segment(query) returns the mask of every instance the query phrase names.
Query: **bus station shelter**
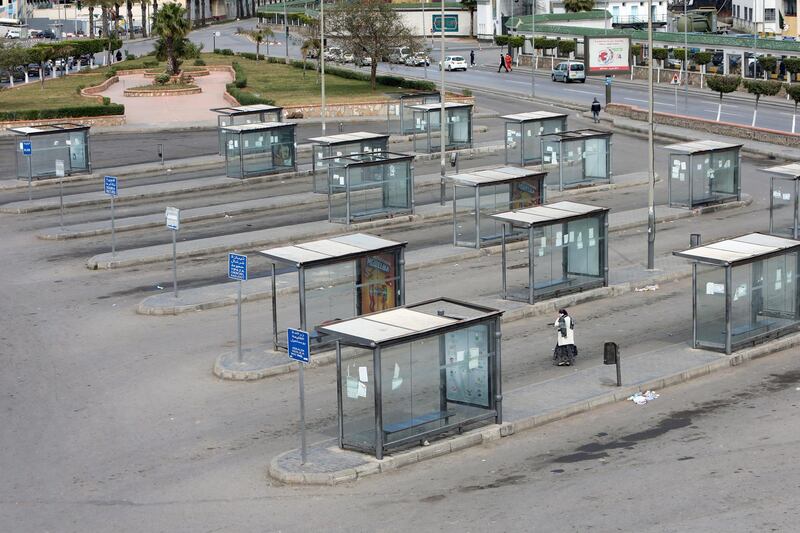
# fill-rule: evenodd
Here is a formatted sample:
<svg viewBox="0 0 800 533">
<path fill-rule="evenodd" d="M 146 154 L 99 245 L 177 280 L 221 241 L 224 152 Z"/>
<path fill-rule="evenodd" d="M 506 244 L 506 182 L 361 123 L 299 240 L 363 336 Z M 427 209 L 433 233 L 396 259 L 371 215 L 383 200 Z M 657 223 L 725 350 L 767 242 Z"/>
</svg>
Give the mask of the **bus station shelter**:
<svg viewBox="0 0 800 533">
<path fill-rule="evenodd" d="M 505 211 L 522 209 L 543 204 L 545 191 L 544 182 L 546 173 L 515 167 L 502 167 L 495 169 L 463 173 L 447 176 L 448 180 L 453 184 L 453 245 L 479 248 L 484 245 L 492 244 L 500 242 L 502 223 L 490 216 Z M 507 240 L 512 235 L 506 235 Z"/>
<path fill-rule="evenodd" d="M 8 128 L 8 130 L 16 135 L 15 142 L 16 160 L 16 174 L 18 178 L 29 178 L 34 179 L 56 176 L 55 165 L 57 160 L 63 161 L 65 175 L 91 173 L 91 164 L 89 142 L 89 134 L 90 126 L 71 123 L 61 123 L 27 127 Z M 23 149 L 23 142 L 31 142 L 31 156 L 25 155 Z"/>
<path fill-rule="evenodd" d="M 315 174 L 318 169 L 326 170 L 330 158 L 345 155 L 355 155 L 363 153 L 382 152 L 388 151 L 389 134 L 384 134 L 361 131 L 357 132 L 310 138 L 309 140 L 312 144 L 312 170 L 314 174 L 314 183 L 313 192 L 327 194 L 328 188 L 327 175 L 323 173 L 320 177 Z"/>
<path fill-rule="evenodd" d="M 387 107 L 387 131 L 391 133 L 396 133 L 404 135 L 417 133 L 422 131 L 414 121 L 413 112 L 410 106 L 422 104 L 438 103 L 441 102 L 441 94 L 437 91 L 429 92 L 417 92 L 391 93 L 387 95 L 398 103 L 390 102 Z"/>
<path fill-rule="evenodd" d="M 611 158 L 611 132 L 588 129 L 582 129 L 542 135 L 541 138 L 542 170 L 546 164 L 557 165 L 558 170 L 548 177 L 547 185 L 562 191 L 567 188 L 593 185 L 611 182 L 612 175 Z"/>
<path fill-rule="evenodd" d="M 271 261 L 273 348 L 287 350 L 287 327 L 309 331 L 311 345 L 315 349 L 329 344 L 329 337 L 319 330 L 320 326 L 331 322 L 393 308 L 405 302 L 404 270 L 404 252 L 406 243 L 393 241 L 362 233 L 358 233 L 264 250 L 259 253 Z M 289 295 L 286 287 L 278 288 L 276 275 L 279 268 L 296 270 L 297 274 L 297 291 Z"/>
<path fill-rule="evenodd" d="M 541 163 L 541 136 L 553 133 L 559 133 L 567 130 L 567 115 L 562 113 L 555 113 L 547 111 L 537 111 L 501 116 L 505 121 L 505 163 L 522 165 L 535 164 Z"/>
<path fill-rule="evenodd" d="M 731 353 L 743 347 L 755 345 L 798 329 L 800 321 L 800 241 L 772 235 L 753 233 L 673 253 L 677 256 L 693 261 L 693 346 Z"/>
<path fill-rule="evenodd" d="M 668 198 L 670 207 L 693 207 L 741 199 L 740 162 L 740 150 L 743 144 L 734 144 L 710 140 L 703 140 L 669 145 L 664 148 L 669 152 L 668 186 Z"/>
<path fill-rule="evenodd" d="M 360 221 L 409 214 L 414 213 L 414 202 L 413 155 L 388 152 L 375 152 L 330 158 L 327 162 L 328 170 L 329 193 L 328 202 L 330 222 L 349 224 Z"/>
<path fill-rule="evenodd" d="M 770 218 L 769 233 L 777 235 L 786 235 L 794 239 L 800 239 L 800 163 L 792 163 L 783 165 L 762 169 L 771 175 L 770 188 Z"/>
<path fill-rule="evenodd" d="M 608 285 L 608 208 L 565 201 L 497 214 L 491 216 L 504 224 L 501 237 L 502 299 L 521 301 L 531 304 L 543 300 Z M 528 246 L 525 254 L 511 253 L 507 246 L 506 235 L 515 235 L 521 231 L 527 233 Z"/>
<path fill-rule="evenodd" d="M 445 102 L 444 145 L 445 150 L 471 148 L 473 140 L 473 104 L 467 103 Z M 408 106 L 412 111 L 415 126 L 420 134 L 414 136 L 413 145 L 413 152 L 421 151 L 425 153 L 431 153 L 441 150 L 440 125 L 442 103 L 431 103 Z"/>
<path fill-rule="evenodd" d="M 225 150 L 225 140 L 222 128 L 233 125 L 237 125 L 270 122 L 281 122 L 284 108 L 265 104 L 256 104 L 244 106 L 216 108 L 210 111 L 218 113 L 218 122 L 219 154 L 224 156 Z"/>
<path fill-rule="evenodd" d="M 296 123 L 269 122 L 228 126 L 221 129 L 225 137 L 225 158 L 226 176 L 234 178 L 241 178 L 296 171 L 296 146 L 295 131 Z"/>
<path fill-rule="evenodd" d="M 329 324 L 319 328 L 323 333 L 336 338 L 338 421 L 339 447 L 374 454 L 378 460 L 391 450 L 434 439 L 446 433 L 483 423 L 502 423 L 502 411 L 500 311 L 451 299 L 438 299 Z M 343 347 L 348 349 L 347 357 L 343 356 Z"/>
</svg>

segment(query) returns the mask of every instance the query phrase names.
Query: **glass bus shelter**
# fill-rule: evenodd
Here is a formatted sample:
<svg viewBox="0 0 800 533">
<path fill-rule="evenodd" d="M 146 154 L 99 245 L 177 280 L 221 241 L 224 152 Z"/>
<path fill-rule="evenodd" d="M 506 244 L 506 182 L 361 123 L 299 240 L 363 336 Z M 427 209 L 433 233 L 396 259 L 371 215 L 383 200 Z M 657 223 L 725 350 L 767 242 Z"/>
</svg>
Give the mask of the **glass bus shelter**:
<svg viewBox="0 0 800 533">
<path fill-rule="evenodd" d="M 409 106 L 413 113 L 414 124 L 420 135 L 415 135 L 413 141 L 413 152 L 421 151 L 425 153 L 432 153 L 441 150 L 440 127 L 441 103 L 429 103 Z M 472 124 L 473 104 L 465 103 L 445 102 L 445 150 L 471 148 L 473 140 Z"/>
<path fill-rule="evenodd" d="M 546 164 L 557 165 L 558 171 L 548 176 L 547 185 L 562 191 L 566 188 L 594 185 L 601 183 L 610 183 L 612 175 L 611 158 L 611 141 L 612 133 L 590 129 L 583 129 L 541 135 L 542 170 Z"/>
<path fill-rule="evenodd" d="M 219 154 L 224 156 L 225 150 L 225 139 L 222 130 L 225 126 L 270 122 L 281 122 L 284 108 L 265 104 L 256 104 L 247 106 L 227 107 L 211 109 L 212 112 L 218 113 L 218 122 Z"/>
<path fill-rule="evenodd" d="M 8 130 L 16 135 L 16 174 L 18 178 L 28 178 L 35 179 L 55 176 L 55 163 L 57 159 L 63 161 L 65 175 L 91 173 L 91 164 L 89 142 L 89 134 L 90 126 L 71 123 L 62 123 L 27 127 L 9 128 Z M 23 145 L 26 141 L 31 143 L 31 156 L 26 156 L 23 151 Z"/>
<path fill-rule="evenodd" d="M 328 190 L 327 174 L 315 175 L 318 169 L 327 170 L 329 158 L 334 157 L 375 152 L 388 152 L 388 145 L 389 135 L 362 131 L 357 132 L 310 138 L 309 140 L 312 144 L 312 170 L 314 174 L 314 181 L 313 192 L 327 194 Z"/>
<path fill-rule="evenodd" d="M 317 329 L 322 325 L 352 317 L 393 308 L 405 302 L 404 270 L 404 251 L 406 243 L 379 238 L 368 234 L 358 233 L 265 250 L 259 253 L 271 261 L 273 348 L 287 350 L 287 328 L 298 328 L 309 332 L 313 349 L 329 345 L 329 338 Z M 297 294 L 277 285 L 276 274 L 279 267 L 297 270 Z"/>
<path fill-rule="evenodd" d="M 439 92 L 413 92 L 388 94 L 389 97 L 398 102 L 396 103 L 390 102 L 387 107 L 387 131 L 390 133 L 396 133 L 404 135 L 418 133 L 422 131 L 414 121 L 413 110 L 409 107 L 414 105 L 436 103 L 441 102 L 441 96 Z"/>
<path fill-rule="evenodd" d="M 762 169 L 771 174 L 770 197 L 770 218 L 769 233 L 779 235 L 786 235 L 795 239 L 800 239 L 800 163 L 792 163 L 783 165 Z"/>
<path fill-rule="evenodd" d="M 743 347 L 761 343 L 797 329 L 800 321 L 800 241 L 761 233 L 753 233 L 673 253 L 673 254 L 693 261 L 693 324 L 692 343 L 695 348 L 706 348 L 730 354 Z"/>
<path fill-rule="evenodd" d="M 541 136 L 566 131 L 567 127 L 567 115 L 562 113 L 555 113 L 547 111 L 537 111 L 501 116 L 505 121 L 505 164 L 517 164 L 522 166 L 541 163 Z"/>
<path fill-rule="evenodd" d="M 502 423 L 500 311 L 450 299 L 437 299 L 322 326 L 322 332 L 336 338 L 337 375 L 338 439 L 340 447 L 373 454 L 379 460 L 390 450 L 439 437 L 444 433 L 483 423 Z M 352 353 L 345 356 L 342 351 L 346 346 Z"/>
<path fill-rule="evenodd" d="M 551 204 L 498 214 L 492 217 L 504 224 L 501 237 L 502 253 L 502 298 L 530 303 L 608 285 L 608 208 L 564 201 Z M 506 236 L 515 234 L 520 231 L 527 233 L 528 245 L 526 254 L 515 254 L 508 250 Z"/>
<path fill-rule="evenodd" d="M 710 140 L 703 140 L 669 145 L 665 147 L 669 154 L 669 177 L 668 198 L 670 207 L 692 207 L 741 199 L 740 168 L 740 149 L 743 144 L 733 144 Z"/>
<path fill-rule="evenodd" d="M 358 221 L 390 217 L 414 213 L 414 202 L 413 155 L 409 155 L 389 152 L 375 152 L 362 154 L 329 158 L 327 162 L 328 169 L 329 195 L 328 202 L 330 222 L 350 224 Z"/>
<path fill-rule="evenodd" d="M 489 215 L 511 210 L 523 209 L 544 203 L 544 180 L 547 173 L 528 170 L 517 167 L 503 167 L 495 169 L 471 172 L 447 176 L 453 185 L 453 245 L 477 248 L 500 241 L 502 223 Z"/>
<path fill-rule="evenodd" d="M 243 178 L 285 172 L 292 172 L 296 170 L 296 148 L 295 131 L 296 123 L 270 122 L 229 126 L 222 128 L 226 145 L 225 156 L 226 176 L 234 178 Z"/>
</svg>

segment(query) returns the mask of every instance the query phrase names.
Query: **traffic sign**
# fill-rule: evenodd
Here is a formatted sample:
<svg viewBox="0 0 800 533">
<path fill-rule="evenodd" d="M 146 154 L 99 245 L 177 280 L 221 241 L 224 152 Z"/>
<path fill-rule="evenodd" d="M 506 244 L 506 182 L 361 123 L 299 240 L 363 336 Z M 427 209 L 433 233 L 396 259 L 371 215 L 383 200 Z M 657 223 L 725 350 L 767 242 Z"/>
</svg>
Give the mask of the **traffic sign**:
<svg viewBox="0 0 800 533">
<path fill-rule="evenodd" d="M 290 328 L 289 327 L 287 332 L 288 344 L 288 354 L 291 359 L 304 363 L 308 363 L 310 359 L 310 345 L 308 332 L 301 330 Z"/>
<path fill-rule="evenodd" d="M 214 31 L 214 35 L 215 37 L 219 37 L 221 36 L 221 32 L 220 31 L 216 31 L 215 33 Z"/>
<path fill-rule="evenodd" d="M 111 176 L 104 176 L 104 192 L 111 196 L 117 196 L 117 177 Z"/>
<path fill-rule="evenodd" d="M 31 141 L 22 141 L 21 144 L 23 155 L 27 156 L 31 156 L 32 154 L 32 145 Z"/>
<path fill-rule="evenodd" d="M 605 79 L 605 85 L 607 86 L 611 86 L 613 78 L 610 76 L 606 76 Z"/>
<path fill-rule="evenodd" d="M 65 177 L 64 161 L 62 160 L 55 160 L 55 171 L 56 177 L 61 178 Z"/>
<path fill-rule="evenodd" d="M 670 83 L 670 84 L 674 85 L 678 85 L 680 82 L 680 80 L 678 74 L 674 74 Z"/>
<path fill-rule="evenodd" d="M 167 207 L 165 215 L 166 217 L 166 225 L 169 229 L 178 231 L 180 227 L 180 209 L 173 207 Z"/>
<path fill-rule="evenodd" d="M 228 274 L 228 278 L 236 280 L 243 281 L 247 281 L 247 256 L 233 253 L 229 253 Z"/>
</svg>

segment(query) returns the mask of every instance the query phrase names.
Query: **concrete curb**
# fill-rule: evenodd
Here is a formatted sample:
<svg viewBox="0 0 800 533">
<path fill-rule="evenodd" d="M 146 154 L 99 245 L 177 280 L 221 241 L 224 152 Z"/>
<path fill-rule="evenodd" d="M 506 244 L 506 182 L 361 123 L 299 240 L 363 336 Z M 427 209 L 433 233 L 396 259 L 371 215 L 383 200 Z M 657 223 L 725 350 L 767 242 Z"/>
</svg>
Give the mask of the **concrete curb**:
<svg viewBox="0 0 800 533">
<path fill-rule="evenodd" d="M 542 414 L 531 416 L 512 422 L 508 422 L 479 429 L 433 443 L 429 446 L 398 453 L 379 461 L 366 455 L 367 464 L 332 472 L 319 473 L 313 472 L 294 472 L 283 469 L 279 460 L 294 451 L 285 452 L 273 458 L 268 466 L 268 473 L 272 478 L 287 484 L 334 485 L 359 479 L 366 476 L 388 471 L 467 448 L 493 441 L 575 415 L 591 411 L 601 406 L 625 400 L 634 393 L 650 389 L 662 389 L 700 377 L 793 347 L 800 345 L 800 333 L 795 333 L 758 346 L 740 351 L 730 356 L 722 356 L 717 360 L 679 372 L 639 383 L 621 387 L 587 400 L 582 400 Z"/>
</svg>

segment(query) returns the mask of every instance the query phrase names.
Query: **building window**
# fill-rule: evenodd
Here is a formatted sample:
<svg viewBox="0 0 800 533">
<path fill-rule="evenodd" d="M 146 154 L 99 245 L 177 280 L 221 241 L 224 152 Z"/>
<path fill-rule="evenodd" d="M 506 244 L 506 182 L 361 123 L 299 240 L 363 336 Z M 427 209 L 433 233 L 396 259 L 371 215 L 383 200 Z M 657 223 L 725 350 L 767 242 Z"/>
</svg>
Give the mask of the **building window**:
<svg viewBox="0 0 800 533">
<path fill-rule="evenodd" d="M 764 21 L 767 22 L 775 22 L 775 9 L 773 8 L 766 8 L 764 11 Z"/>
</svg>

